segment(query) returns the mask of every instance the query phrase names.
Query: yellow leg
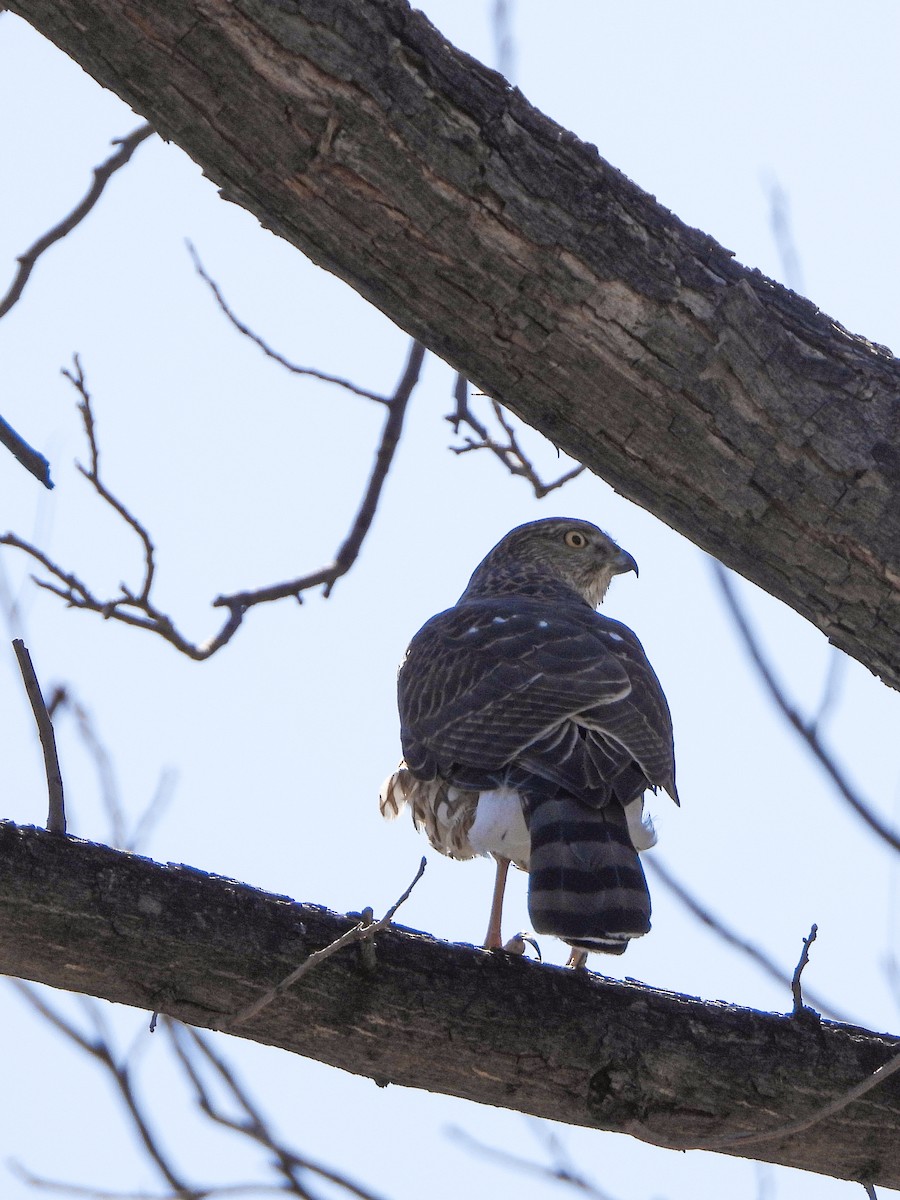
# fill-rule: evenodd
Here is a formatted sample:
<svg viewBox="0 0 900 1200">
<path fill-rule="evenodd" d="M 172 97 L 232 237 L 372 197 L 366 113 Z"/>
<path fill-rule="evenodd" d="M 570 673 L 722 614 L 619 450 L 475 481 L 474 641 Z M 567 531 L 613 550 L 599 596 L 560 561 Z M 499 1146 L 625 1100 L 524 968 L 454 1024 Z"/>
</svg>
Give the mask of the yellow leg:
<svg viewBox="0 0 900 1200">
<path fill-rule="evenodd" d="M 484 949 L 501 949 L 503 945 L 501 933 L 501 922 L 503 901 L 507 875 L 511 860 L 495 855 L 497 865 L 489 924 L 484 944 Z"/>
</svg>

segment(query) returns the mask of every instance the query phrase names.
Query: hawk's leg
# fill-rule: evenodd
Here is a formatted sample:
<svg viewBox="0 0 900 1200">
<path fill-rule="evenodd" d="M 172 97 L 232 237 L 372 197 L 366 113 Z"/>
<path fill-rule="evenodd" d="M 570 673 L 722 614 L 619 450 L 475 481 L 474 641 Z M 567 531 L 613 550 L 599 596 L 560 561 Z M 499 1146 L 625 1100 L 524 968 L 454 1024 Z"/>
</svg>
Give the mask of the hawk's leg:
<svg viewBox="0 0 900 1200">
<path fill-rule="evenodd" d="M 484 945 L 484 949 L 501 949 L 503 945 L 501 929 L 502 908 L 506 882 L 510 860 L 498 855 L 494 855 L 496 862 L 496 872 L 489 923 Z"/>
<path fill-rule="evenodd" d="M 571 947 L 569 958 L 566 964 L 567 967 L 578 970 L 579 969 L 586 969 L 587 951 Z"/>
</svg>

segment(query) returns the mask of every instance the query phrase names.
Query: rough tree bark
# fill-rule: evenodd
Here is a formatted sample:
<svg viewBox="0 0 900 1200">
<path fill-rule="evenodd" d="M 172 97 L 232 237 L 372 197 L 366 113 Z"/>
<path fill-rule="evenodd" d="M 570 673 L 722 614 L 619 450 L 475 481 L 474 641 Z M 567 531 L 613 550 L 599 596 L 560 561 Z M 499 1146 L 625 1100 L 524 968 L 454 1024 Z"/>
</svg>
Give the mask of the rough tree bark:
<svg viewBox="0 0 900 1200">
<path fill-rule="evenodd" d="M 689 1147 L 710 1138 L 773 1130 L 810 1114 L 866 1077 L 900 1050 L 900 1040 L 849 1027 L 754 1012 L 474 949 L 395 928 L 377 934 L 374 966 L 366 964 L 359 946 L 348 947 L 322 964 L 233 1033 L 389 1083 L 422 1088 L 562 1121 Z M 227 1029 L 232 1015 L 354 924 L 354 920 L 182 866 L 166 865 L 74 839 L 0 821 L 0 958 L 4 971 L 61 988 L 167 1014 L 198 1026 Z M 900 1187 L 900 1075 L 894 1075 L 863 1098 L 798 1135 L 720 1148 L 724 1152 L 890 1187 Z"/>
<path fill-rule="evenodd" d="M 404 0 L 93 0 L 11 0 L 8 4 L 191 154 L 228 197 L 347 282 L 415 336 L 622 492 L 812 620 L 833 642 L 900 687 L 900 368 L 888 351 L 851 335 L 808 302 L 739 264 L 713 240 L 681 223 L 584 145 L 534 109 L 500 77 L 448 45 Z"/>
</svg>

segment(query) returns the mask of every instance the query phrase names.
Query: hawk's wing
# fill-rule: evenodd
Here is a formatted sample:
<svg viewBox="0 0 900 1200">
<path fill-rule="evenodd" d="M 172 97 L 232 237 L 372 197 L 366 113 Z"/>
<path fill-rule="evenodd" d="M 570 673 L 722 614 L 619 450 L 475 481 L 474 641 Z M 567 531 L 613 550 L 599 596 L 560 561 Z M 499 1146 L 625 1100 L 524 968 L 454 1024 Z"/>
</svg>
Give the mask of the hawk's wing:
<svg viewBox="0 0 900 1200">
<path fill-rule="evenodd" d="M 411 771 L 421 778 L 442 777 L 464 787 L 491 787 L 503 783 L 526 785 L 529 776 L 555 784 L 586 799 L 602 804 L 613 792 L 625 803 L 649 786 L 663 786 L 675 798 L 671 718 L 662 690 L 637 638 L 628 628 L 580 604 L 550 604 L 520 596 L 501 596 L 461 604 L 431 619 L 413 639 L 398 680 L 403 752 Z"/>
</svg>

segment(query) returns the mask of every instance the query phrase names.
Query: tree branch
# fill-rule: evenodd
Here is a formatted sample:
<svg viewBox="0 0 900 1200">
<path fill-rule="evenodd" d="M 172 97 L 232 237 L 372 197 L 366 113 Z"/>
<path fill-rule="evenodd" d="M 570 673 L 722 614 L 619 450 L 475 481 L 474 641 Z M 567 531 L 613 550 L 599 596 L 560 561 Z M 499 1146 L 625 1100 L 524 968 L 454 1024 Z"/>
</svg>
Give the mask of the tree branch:
<svg viewBox="0 0 900 1200">
<path fill-rule="evenodd" d="M 0 416 L 0 441 L 26 469 L 48 489 L 52 489 L 54 485 L 50 477 L 50 465 L 46 457 L 36 450 L 4 419 Z"/>
<path fill-rule="evenodd" d="M 660 881 L 687 909 L 695 918 L 712 931 L 728 945 L 744 954 L 759 967 L 772 979 L 783 987 L 786 995 L 793 990 L 794 981 L 789 973 L 782 970 L 764 950 L 728 926 L 699 901 L 671 872 L 658 855 L 654 854 L 643 856 L 643 865 L 648 874 Z M 811 991 L 807 991 L 807 998 L 818 1012 L 836 1022 L 848 1023 L 848 1019 L 827 1002 Z"/>
<path fill-rule="evenodd" d="M 900 834 L 885 824 L 869 805 L 862 800 L 821 742 L 817 730 L 818 719 L 812 723 L 805 721 L 800 713 L 788 699 L 765 658 L 758 640 L 755 636 L 732 583 L 722 565 L 713 561 L 712 569 L 729 611 L 749 656 L 765 685 L 773 702 L 827 774 L 838 793 L 874 833 L 896 851 L 900 851 Z"/>
<path fill-rule="evenodd" d="M 66 834 L 66 817 L 64 799 L 64 790 L 52 720 L 43 696 L 30 654 L 22 639 L 16 637 L 12 643 L 35 720 L 44 759 L 48 790 L 48 812 L 47 829 L 54 833 Z"/>
<path fill-rule="evenodd" d="M 54 244 L 72 232 L 85 218 L 98 202 L 110 178 L 128 163 L 139 145 L 154 133 L 151 125 L 143 124 L 125 137 L 113 139 L 112 144 L 119 147 L 105 162 L 94 168 L 92 184 L 83 199 L 69 214 L 37 240 L 31 247 L 18 257 L 18 270 L 5 296 L 0 297 L 0 320 L 4 317 L 19 300 L 39 258 Z"/>
<path fill-rule="evenodd" d="M 80 394 L 79 406 L 90 451 L 90 467 L 78 466 L 98 494 L 136 534 L 143 548 L 144 572 L 140 588 L 135 590 L 121 582 L 119 595 L 111 599 L 99 599 L 79 576 L 62 568 L 37 547 L 11 532 L 0 536 L 0 544 L 17 548 L 42 565 L 52 579 L 34 579 L 37 585 L 64 599 L 69 606 L 97 613 L 106 618 L 154 633 L 191 659 L 203 662 L 227 644 L 237 631 L 248 608 L 290 597 L 300 600 L 304 591 L 323 584 L 324 596 L 329 596 L 337 580 L 347 573 L 354 564 L 370 528 L 400 440 L 407 407 L 420 374 L 425 351 L 420 344 L 412 342 L 401 378 L 392 396 L 380 398 L 388 410 L 371 473 L 351 528 L 332 563 L 300 578 L 262 588 L 216 597 L 212 607 L 225 607 L 229 613 L 218 633 L 203 643 L 192 642 L 177 627 L 171 617 L 157 606 L 151 595 L 156 569 L 155 546 L 145 526 L 106 486 L 100 477 L 100 457 L 91 399 L 77 354 L 73 370 L 63 372 Z M 328 382 L 345 383 L 331 377 Z"/>
<path fill-rule="evenodd" d="M 900 1185 L 900 1084 L 896 1075 L 878 1086 L 877 1103 L 857 1100 L 796 1135 L 770 1137 L 770 1130 L 815 1116 L 898 1055 L 900 1040 L 848 1026 L 818 1025 L 689 998 L 463 946 L 445 944 L 395 927 L 378 933 L 376 970 L 364 965 L 361 948 L 333 956 L 302 981 L 239 1028 L 236 1033 L 376 1079 L 450 1094 L 575 1124 L 622 1131 L 682 1146 L 716 1140 L 717 1148 L 740 1155 L 741 1144 L 719 1144 L 738 1135 L 768 1135 L 751 1146 L 755 1158 L 891 1187 Z M 215 1028 L 287 974 L 296 963 L 337 940 L 358 921 L 179 866 L 164 866 L 110 849 L 0 822 L 0 962 L 9 974 L 161 1012 L 198 1026 Z"/>
<path fill-rule="evenodd" d="M 741 264 L 713 240 L 684 225 L 582 143 L 536 110 L 500 76 L 453 48 L 404 0 L 198 0 L 10 0 L 10 5 L 191 155 L 231 199 L 341 278 L 491 396 L 629 497 L 796 609 L 894 687 L 900 677 L 900 458 L 896 437 L 900 367 L 888 351 L 851 335 L 811 304 Z"/>
<path fill-rule="evenodd" d="M 538 476 L 536 469 L 522 448 L 515 429 L 501 406 L 494 400 L 490 400 L 494 416 L 505 437 L 505 441 L 499 441 L 491 435 L 486 425 L 475 415 L 470 406 L 468 382 L 462 374 L 457 373 L 454 385 L 455 410 L 445 418 L 453 427 L 454 433 L 458 435 L 461 425 L 467 425 L 476 436 L 464 435 L 463 445 L 450 447 L 456 455 L 484 449 L 488 450 L 504 465 L 511 475 L 524 478 L 531 486 L 537 499 L 542 499 L 555 490 L 560 488 L 583 472 L 584 466 L 579 464 L 564 473 L 553 481 L 546 483 Z"/>
</svg>

